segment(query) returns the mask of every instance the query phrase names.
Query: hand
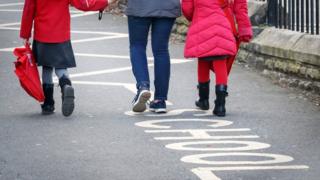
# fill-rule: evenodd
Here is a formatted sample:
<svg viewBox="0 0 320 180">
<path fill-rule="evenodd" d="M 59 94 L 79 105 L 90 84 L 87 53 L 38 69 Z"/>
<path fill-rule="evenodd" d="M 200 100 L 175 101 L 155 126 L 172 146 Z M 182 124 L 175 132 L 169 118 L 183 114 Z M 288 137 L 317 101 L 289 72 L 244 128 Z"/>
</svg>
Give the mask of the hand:
<svg viewBox="0 0 320 180">
<path fill-rule="evenodd" d="M 250 41 L 252 38 L 252 36 L 248 35 L 243 35 L 245 36 L 240 36 L 239 39 L 241 42 L 246 42 L 246 43 L 250 42 Z"/>
<path fill-rule="evenodd" d="M 23 45 L 30 44 L 29 41 L 29 39 L 22 38 Z"/>
</svg>

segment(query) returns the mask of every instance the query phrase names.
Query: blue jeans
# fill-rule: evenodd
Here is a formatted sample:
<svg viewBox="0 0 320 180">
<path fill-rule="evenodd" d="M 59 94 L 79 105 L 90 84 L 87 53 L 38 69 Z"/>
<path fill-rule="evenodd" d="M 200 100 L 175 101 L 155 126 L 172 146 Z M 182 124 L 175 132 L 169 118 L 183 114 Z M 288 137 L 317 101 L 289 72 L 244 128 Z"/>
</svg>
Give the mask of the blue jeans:
<svg viewBox="0 0 320 180">
<path fill-rule="evenodd" d="M 129 16 L 128 19 L 129 34 L 130 48 L 130 56 L 132 67 L 133 73 L 136 79 L 137 83 L 137 88 L 143 87 L 148 88 L 150 87 L 150 81 L 149 77 L 147 57 L 146 52 L 146 48 L 148 41 L 148 37 L 150 26 L 151 28 L 151 36 L 152 50 L 154 57 L 154 74 L 155 78 L 154 82 L 155 88 L 155 95 L 154 99 L 163 100 L 167 100 L 167 96 L 169 87 L 170 71 L 170 59 L 168 47 L 170 34 L 175 20 L 175 18 L 167 18 L 145 17 L 139 17 Z"/>
</svg>

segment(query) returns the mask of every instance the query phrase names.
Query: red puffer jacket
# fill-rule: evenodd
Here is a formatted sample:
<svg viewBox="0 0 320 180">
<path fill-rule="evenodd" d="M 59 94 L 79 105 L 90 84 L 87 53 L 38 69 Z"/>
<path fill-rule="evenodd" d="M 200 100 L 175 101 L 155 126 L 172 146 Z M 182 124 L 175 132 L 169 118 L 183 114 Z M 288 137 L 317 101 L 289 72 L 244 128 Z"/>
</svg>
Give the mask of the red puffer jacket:
<svg viewBox="0 0 320 180">
<path fill-rule="evenodd" d="M 41 42 L 50 43 L 57 43 L 64 42 L 70 39 L 70 19 L 69 4 L 70 4 L 81 10 L 87 11 L 94 10 L 104 9 L 108 4 L 107 0 L 71 0 L 25 0 L 21 24 L 20 37 L 28 40 L 31 36 L 31 32 L 34 21 L 34 39 Z"/>
<path fill-rule="evenodd" d="M 182 0 L 182 9 L 185 16 L 188 20 L 192 22 L 189 28 L 185 48 L 185 57 L 190 58 L 199 57 L 222 56 L 226 55 L 233 56 L 237 54 L 236 40 L 235 36 L 244 37 L 252 37 L 252 30 L 247 11 L 247 0 L 233 0 L 233 2 L 225 4 L 231 14 L 235 16 L 238 29 L 234 33 L 230 22 L 222 8 L 222 4 L 220 0 Z M 229 0 L 225 0 L 225 2 L 229 2 Z"/>
</svg>

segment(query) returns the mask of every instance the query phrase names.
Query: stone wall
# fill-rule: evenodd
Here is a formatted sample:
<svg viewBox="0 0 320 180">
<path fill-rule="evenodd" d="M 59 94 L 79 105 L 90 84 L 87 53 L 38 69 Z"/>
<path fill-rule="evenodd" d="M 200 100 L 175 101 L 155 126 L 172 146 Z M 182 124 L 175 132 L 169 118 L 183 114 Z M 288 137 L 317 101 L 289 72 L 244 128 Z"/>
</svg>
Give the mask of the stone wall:
<svg viewBox="0 0 320 180">
<path fill-rule="evenodd" d="M 108 12 L 109 12 L 113 14 L 122 15 L 124 12 L 127 6 L 127 4 L 128 0 L 116 0 L 115 2 L 108 6 L 109 7 L 105 10 Z"/>
<path fill-rule="evenodd" d="M 256 26 L 257 25 L 264 24 L 266 22 L 267 8 L 267 1 L 260 1 L 252 0 L 248 0 L 248 12 L 252 25 Z"/>
<path fill-rule="evenodd" d="M 242 45 L 237 58 L 239 62 L 245 63 L 252 67 L 253 67 L 260 71 L 266 76 L 270 78 L 275 82 L 283 86 L 297 88 L 306 92 L 309 94 L 320 96 L 320 36 L 315 36 L 287 30 L 283 30 L 269 27 L 264 29 L 261 33 L 257 35 L 251 43 Z"/>
</svg>

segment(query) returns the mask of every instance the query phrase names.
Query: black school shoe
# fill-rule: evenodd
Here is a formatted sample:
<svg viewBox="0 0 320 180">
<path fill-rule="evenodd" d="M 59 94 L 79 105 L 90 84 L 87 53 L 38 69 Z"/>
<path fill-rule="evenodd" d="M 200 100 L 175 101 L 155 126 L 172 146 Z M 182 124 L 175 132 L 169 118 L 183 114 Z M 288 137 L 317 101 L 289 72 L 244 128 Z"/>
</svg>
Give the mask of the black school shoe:
<svg viewBox="0 0 320 180">
<path fill-rule="evenodd" d="M 43 84 L 42 87 L 43 87 L 43 91 L 45 96 L 45 100 L 44 102 L 41 106 L 42 111 L 42 115 L 48 115 L 53 114 L 55 109 L 54 104 L 55 103 L 53 97 L 54 88 L 54 84 Z"/>
<path fill-rule="evenodd" d="M 149 106 L 149 110 L 152 112 L 159 113 L 166 113 L 167 111 L 166 106 L 166 102 L 163 100 L 159 100 L 161 101 L 152 101 Z"/>
<path fill-rule="evenodd" d="M 71 84 L 71 83 L 70 79 L 65 76 L 64 76 L 59 79 L 59 84 L 61 88 L 62 98 L 62 114 L 65 116 L 69 116 L 73 113 L 75 105 L 74 101 L 75 97 L 74 94 L 74 90 Z"/>
<path fill-rule="evenodd" d="M 132 103 L 133 107 L 132 105 L 132 111 L 135 112 L 143 112 L 145 111 L 147 107 L 146 104 L 150 98 L 151 96 L 151 94 L 148 88 L 142 87 L 140 87 Z"/>
</svg>

